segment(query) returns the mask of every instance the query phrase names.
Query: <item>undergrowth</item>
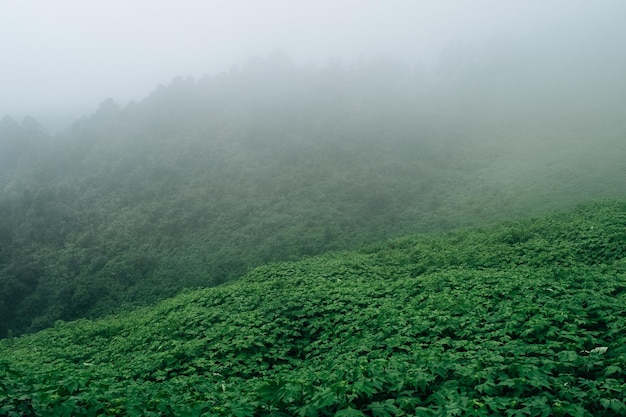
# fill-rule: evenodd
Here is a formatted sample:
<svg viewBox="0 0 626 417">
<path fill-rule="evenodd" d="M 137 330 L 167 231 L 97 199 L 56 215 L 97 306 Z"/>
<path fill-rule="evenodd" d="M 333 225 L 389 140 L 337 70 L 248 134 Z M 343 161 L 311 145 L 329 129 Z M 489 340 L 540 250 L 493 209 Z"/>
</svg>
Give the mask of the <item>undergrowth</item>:
<svg viewBox="0 0 626 417">
<path fill-rule="evenodd" d="M 479 416 L 626 416 L 626 259 L 626 202 L 607 202 L 587 205 L 571 212 L 514 222 L 483 230 L 477 229 L 439 235 L 414 236 L 368 247 L 358 252 L 334 253 L 297 262 L 272 264 L 254 269 L 240 280 L 214 288 L 188 291 L 152 307 L 94 321 L 59 322 L 55 327 L 33 335 L 0 340 L 0 414 L 10 416 L 298 416 L 302 417 Z"/>
</svg>

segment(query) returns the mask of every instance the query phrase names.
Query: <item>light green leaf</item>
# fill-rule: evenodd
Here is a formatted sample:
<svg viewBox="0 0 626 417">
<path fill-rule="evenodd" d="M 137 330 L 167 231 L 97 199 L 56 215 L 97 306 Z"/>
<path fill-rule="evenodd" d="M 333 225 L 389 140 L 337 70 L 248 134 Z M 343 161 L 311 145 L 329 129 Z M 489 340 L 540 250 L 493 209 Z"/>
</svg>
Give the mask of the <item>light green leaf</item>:
<svg viewBox="0 0 626 417">
<path fill-rule="evenodd" d="M 608 347 L 597 347 L 588 352 L 590 353 L 588 354 L 597 354 L 601 355 L 605 353 L 608 349 Z"/>
<path fill-rule="evenodd" d="M 347 408 L 339 411 L 335 413 L 334 417 L 367 417 L 364 413 L 356 409 L 351 408 Z"/>
<path fill-rule="evenodd" d="M 621 374 L 622 372 L 622 368 L 616 365 L 611 365 L 606 368 L 604 374 L 606 376 L 614 374 Z"/>
</svg>

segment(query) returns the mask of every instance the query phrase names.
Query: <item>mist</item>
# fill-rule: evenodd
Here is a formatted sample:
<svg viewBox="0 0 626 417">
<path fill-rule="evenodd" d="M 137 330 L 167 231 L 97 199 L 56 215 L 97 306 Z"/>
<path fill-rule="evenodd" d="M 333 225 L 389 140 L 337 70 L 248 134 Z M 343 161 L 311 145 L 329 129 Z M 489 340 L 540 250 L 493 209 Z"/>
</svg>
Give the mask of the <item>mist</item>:
<svg viewBox="0 0 626 417">
<path fill-rule="evenodd" d="M 383 54 L 422 68 L 437 77 L 442 69 L 453 70 L 465 60 L 477 59 L 471 53 L 500 43 L 504 60 L 511 44 L 521 40 L 530 48 L 543 48 L 554 63 L 562 52 L 573 56 L 574 63 L 593 70 L 610 71 L 620 47 L 624 34 L 618 18 L 626 8 L 621 2 L 613 1 L 592 4 L 584 1 L 523 2 L 513 3 L 485 0 L 473 2 L 453 1 L 312 1 L 292 2 L 283 0 L 267 2 L 249 1 L 136 1 L 131 3 L 119 1 L 89 3 L 67 0 L 56 2 L 20 2 L 11 0 L 0 3 L 0 50 L 5 58 L 0 79 L 0 116 L 9 115 L 18 120 L 30 115 L 53 131 L 67 127 L 77 119 L 96 110 L 100 102 L 109 97 L 121 105 L 144 98 L 161 83 L 167 83 L 176 77 L 214 75 L 245 64 L 252 56 L 265 56 L 280 49 L 297 65 L 325 66 L 333 60 L 347 65 Z M 585 74 L 594 81 L 603 73 Z M 601 46 L 585 40 L 602 38 Z M 589 66 L 599 58 L 605 60 Z"/>
<path fill-rule="evenodd" d="M 61 320 L 109 313 L 122 303 L 144 305 L 172 295 L 183 288 L 215 285 L 238 278 L 251 267 L 356 247 L 413 233 L 442 232 L 570 208 L 579 203 L 625 197 L 626 55 L 619 3 L 570 2 L 509 4 L 501 2 L 292 2 L 103 3 L 97 7 L 77 2 L 32 7 L 16 2 L 2 2 L 1 46 L 14 60 L 2 68 L 0 104 L 0 209 L 0 280 L 20 283 L 0 301 L 0 315 L 17 317 L 3 329 L 37 330 Z"/>
<path fill-rule="evenodd" d="M 242 1 L 7 1 L 0 2 L 0 345 L 1 410 L 10 415 L 65 414 L 266 415 L 268 410 L 285 415 L 412 415 L 424 410 L 437 414 L 478 414 L 589 415 L 622 414 L 624 347 L 626 268 L 626 55 L 625 2 L 553 1 Z"/>
</svg>

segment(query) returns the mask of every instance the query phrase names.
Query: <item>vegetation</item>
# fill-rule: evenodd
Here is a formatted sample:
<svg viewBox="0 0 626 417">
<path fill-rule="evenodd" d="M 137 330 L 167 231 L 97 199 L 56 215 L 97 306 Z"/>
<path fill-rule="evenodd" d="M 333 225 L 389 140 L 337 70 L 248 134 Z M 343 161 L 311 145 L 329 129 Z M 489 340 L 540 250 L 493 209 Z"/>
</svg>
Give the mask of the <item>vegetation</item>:
<svg viewBox="0 0 626 417">
<path fill-rule="evenodd" d="M 408 237 L 350 252 L 340 252 L 256 268 L 240 280 L 214 288 L 189 291 L 151 307 L 94 321 L 58 322 L 55 327 L 32 335 L 0 341 L 0 413 L 4 415 L 85 416 L 105 415 L 126 416 L 208 415 L 241 416 L 614 416 L 626 414 L 626 347 L 626 201 L 588 204 L 570 212 L 505 223 L 495 227 Z"/>
<path fill-rule="evenodd" d="M 323 68 L 295 66 L 280 52 L 224 73 L 198 79 L 177 78 L 142 100 L 120 107 L 111 99 L 62 133 L 51 135 L 31 117 L 19 122 L 6 116 L 0 126 L 0 415 L 17 416 L 368 416 L 625 416 L 626 178 L 625 60 L 605 45 L 608 33 L 581 31 L 539 45 L 532 39 L 490 44 L 478 49 L 452 48 L 431 71 L 387 58 L 362 59 L 348 66 L 336 61 Z M 593 50 L 583 62 L 575 49 Z"/>
<path fill-rule="evenodd" d="M 444 231 L 572 207 L 581 202 L 606 198 L 624 198 L 626 143 L 623 139 L 623 71 L 609 72 L 598 59 L 595 79 L 615 86 L 607 89 L 588 81 L 577 84 L 575 72 L 564 79 L 558 69 L 587 68 L 560 56 L 558 62 L 517 53 L 504 67 L 500 49 L 486 48 L 478 60 L 443 62 L 434 75 L 392 59 L 369 59 L 347 67 L 335 62 L 323 68 L 295 67 L 280 52 L 265 59 L 251 59 L 244 67 L 203 79 L 178 78 L 141 101 L 120 107 L 111 100 L 104 101 L 98 111 L 53 138 L 31 118 L 19 123 L 7 117 L 0 124 L 0 337 L 38 331 L 62 320 L 99 317 L 171 297 L 183 289 L 213 286 L 237 278 L 256 266 L 360 246 L 416 232 Z"/>
</svg>

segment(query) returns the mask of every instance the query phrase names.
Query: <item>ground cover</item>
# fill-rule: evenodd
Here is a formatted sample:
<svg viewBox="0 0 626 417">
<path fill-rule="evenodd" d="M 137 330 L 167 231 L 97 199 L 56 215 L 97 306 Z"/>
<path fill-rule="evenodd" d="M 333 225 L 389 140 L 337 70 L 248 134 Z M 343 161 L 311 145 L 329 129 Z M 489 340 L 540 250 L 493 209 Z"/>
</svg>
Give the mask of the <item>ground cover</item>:
<svg viewBox="0 0 626 417">
<path fill-rule="evenodd" d="M 626 376 L 626 202 L 587 204 L 574 211 L 452 233 L 412 236 L 367 247 L 359 251 L 332 253 L 295 262 L 270 264 L 255 269 L 238 281 L 213 288 L 189 291 L 150 307 L 93 321 L 59 322 L 55 327 L 32 335 L 0 340 L 0 415 L 84 416 L 99 415 L 140 416 L 375 416 L 616 416 L 625 414 Z"/>
</svg>

